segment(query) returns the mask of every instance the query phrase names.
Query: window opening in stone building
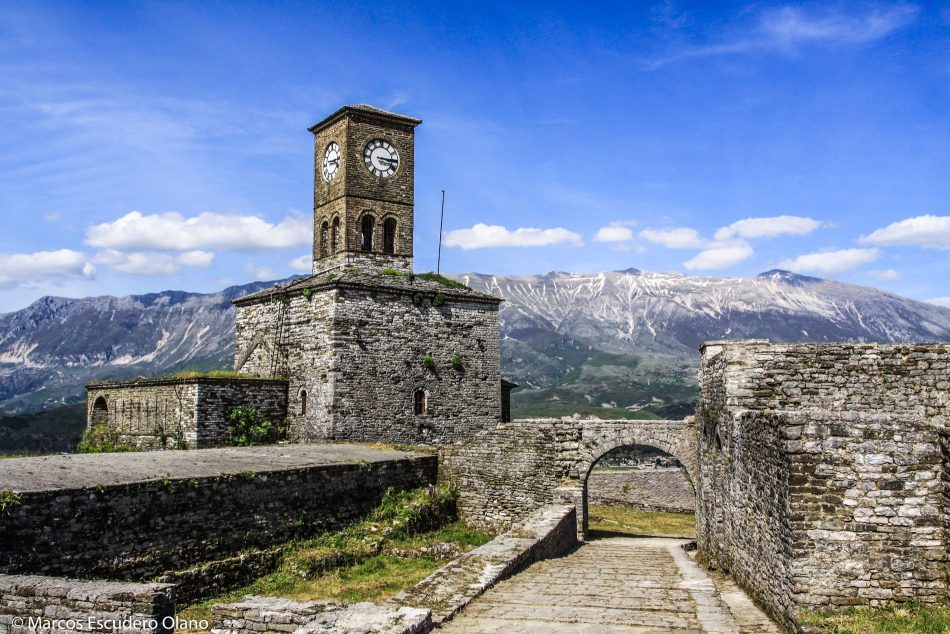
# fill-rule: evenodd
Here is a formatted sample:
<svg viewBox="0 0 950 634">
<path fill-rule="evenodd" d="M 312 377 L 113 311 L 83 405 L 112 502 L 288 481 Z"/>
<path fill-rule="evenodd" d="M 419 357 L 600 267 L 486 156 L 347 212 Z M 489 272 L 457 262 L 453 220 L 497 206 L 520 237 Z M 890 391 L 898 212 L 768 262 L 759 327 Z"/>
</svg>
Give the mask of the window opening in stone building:
<svg viewBox="0 0 950 634">
<path fill-rule="evenodd" d="M 308 395 L 306 390 L 301 390 L 300 395 L 300 415 L 303 416 L 307 415 L 308 401 Z"/>
<path fill-rule="evenodd" d="M 603 454 L 594 463 L 584 484 L 584 494 L 590 535 L 602 537 L 629 535 L 695 538 L 695 514 L 696 498 L 694 488 L 680 460 L 664 450 L 650 445 L 633 444 L 617 447 Z"/>
<path fill-rule="evenodd" d="M 104 425 L 108 423 L 108 406 L 105 397 L 101 396 L 94 401 L 93 408 L 92 422 L 94 426 L 97 425 Z"/>
<path fill-rule="evenodd" d="M 325 220 L 321 226 L 319 251 L 320 257 L 324 258 L 329 255 L 329 225 Z"/>
<path fill-rule="evenodd" d="M 340 222 L 339 218 L 333 218 L 332 225 L 330 241 L 330 249 L 331 253 L 336 253 L 339 248 L 339 232 Z"/>
<path fill-rule="evenodd" d="M 428 415 L 428 409 L 427 394 L 425 390 L 420 388 L 416 390 L 413 395 L 414 407 L 414 411 L 415 415 Z"/>
<path fill-rule="evenodd" d="M 394 253 L 395 249 L 396 227 L 396 218 L 387 218 L 384 222 L 384 242 L 383 249 L 385 253 Z"/>
<path fill-rule="evenodd" d="M 374 219 L 371 215 L 367 215 L 363 217 L 361 224 L 361 249 L 364 251 L 371 251 L 373 243 Z"/>
</svg>

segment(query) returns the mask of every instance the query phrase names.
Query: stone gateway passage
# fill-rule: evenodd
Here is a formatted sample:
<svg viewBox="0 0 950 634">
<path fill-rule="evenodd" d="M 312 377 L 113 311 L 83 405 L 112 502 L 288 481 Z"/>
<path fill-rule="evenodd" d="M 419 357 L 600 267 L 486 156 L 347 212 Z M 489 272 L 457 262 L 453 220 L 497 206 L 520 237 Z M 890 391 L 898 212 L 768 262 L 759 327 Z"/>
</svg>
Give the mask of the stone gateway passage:
<svg viewBox="0 0 950 634">
<path fill-rule="evenodd" d="M 583 632 L 640 634 L 670 632 L 750 633 L 780 631 L 740 592 L 737 597 L 733 588 L 725 588 L 726 596 L 681 547 L 688 540 L 661 538 L 610 538 L 591 541 L 566 557 L 539 562 L 526 571 L 500 583 L 465 609 L 462 614 L 443 626 L 442 630 L 455 634 L 545 632 Z"/>
</svg>

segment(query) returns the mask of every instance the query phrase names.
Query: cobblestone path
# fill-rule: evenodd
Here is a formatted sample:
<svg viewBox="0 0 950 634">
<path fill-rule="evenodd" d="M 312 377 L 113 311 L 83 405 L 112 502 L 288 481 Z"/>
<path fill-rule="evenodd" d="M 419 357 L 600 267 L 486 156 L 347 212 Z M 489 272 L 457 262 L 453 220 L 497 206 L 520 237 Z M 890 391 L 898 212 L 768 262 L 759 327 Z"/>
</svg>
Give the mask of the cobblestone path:
<svg viewBox="0 0 950 634">
<path fill-rule="evenodd" d="M 696 564 L 680 546 L 688 540 L 660 538 L 605 538 L 591 541 L 566 557 L 538 562 L 520 574 L 500 583 L 464 609 L 457 617 L 443 626 L 443 631 L 459 634 L 496 632 L 515 633 L 575 632 L 632 634 L 661 632 L 756 633 L 779 633 L 778 629 L 726 578 L 712 579 Z"/>
</svg>

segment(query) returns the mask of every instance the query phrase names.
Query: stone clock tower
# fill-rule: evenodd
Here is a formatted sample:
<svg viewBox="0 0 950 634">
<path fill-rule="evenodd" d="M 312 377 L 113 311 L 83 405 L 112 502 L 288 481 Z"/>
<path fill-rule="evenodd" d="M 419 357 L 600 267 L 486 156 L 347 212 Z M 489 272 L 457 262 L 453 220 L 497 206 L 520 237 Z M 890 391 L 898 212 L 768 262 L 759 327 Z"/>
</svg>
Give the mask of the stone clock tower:
<svg viewBox="0 0 950 634">
<path fill-rule="evenodd" d="M 313 273 L 318 274 L 346 268 L 356 268 L 369 272 L 390 268 L 412 273 L 414 182 L 414 130 L 421 120 L 363 105 L 350 105 L 341 108 L 309 129 L 314 135 L 315 166 L 314 177 L 314 214 Z"/>
</svg>

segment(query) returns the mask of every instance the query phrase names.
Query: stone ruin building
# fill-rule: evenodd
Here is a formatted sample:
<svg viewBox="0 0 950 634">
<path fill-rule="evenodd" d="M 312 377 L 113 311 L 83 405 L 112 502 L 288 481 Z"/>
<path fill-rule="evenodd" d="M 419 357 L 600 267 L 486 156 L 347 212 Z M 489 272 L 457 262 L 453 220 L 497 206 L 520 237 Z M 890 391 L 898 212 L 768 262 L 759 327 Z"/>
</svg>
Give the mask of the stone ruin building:
<svg viewBox="0 0 950 634">
<path fill-rule="evenodd" d="M 414 130 L 421 120 L 362 105 L 345 106 L 310 128 L 314 136 L 314 223 L 312 276 L 234 300 L 237 312 L 234 368 L 242 378 L 157 379 L 87 385 L 88 426 L 105 424 L 127 444 L 140 447 L 171 445 L 176 435 L 193 449 L 225 444 L 228 413 L 239 405 L 253 405 L 273 422 L 286 420 L 291 441 L 349 440 L 439 444 L 464 438 L 508 416 L 511 385 L 500 375 L 498 306 L 502 300 L 432 275 L 413 275 Z"/>
</svg>

